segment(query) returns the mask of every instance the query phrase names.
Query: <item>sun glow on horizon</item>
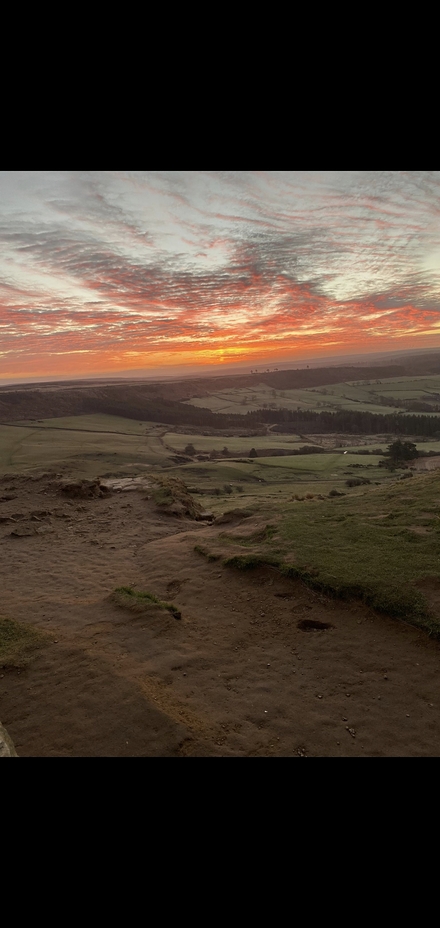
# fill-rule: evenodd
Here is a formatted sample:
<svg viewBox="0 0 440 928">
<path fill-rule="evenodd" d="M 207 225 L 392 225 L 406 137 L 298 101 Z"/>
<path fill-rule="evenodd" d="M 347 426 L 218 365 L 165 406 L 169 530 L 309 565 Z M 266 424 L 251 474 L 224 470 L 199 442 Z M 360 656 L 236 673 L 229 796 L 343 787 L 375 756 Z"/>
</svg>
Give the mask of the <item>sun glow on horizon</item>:
<svg viewBox="0 0 440 928">
<path fill-rule="evenodd" d="M 19 376 L 69 376 L 140 368 L 150 370 L 237 364 L 256 366 L 260 360 L 363 353 L 398 348 L 438 347 L 440 331 L 440 172 L 0 172 L 0 378 Z"/>
</svg>

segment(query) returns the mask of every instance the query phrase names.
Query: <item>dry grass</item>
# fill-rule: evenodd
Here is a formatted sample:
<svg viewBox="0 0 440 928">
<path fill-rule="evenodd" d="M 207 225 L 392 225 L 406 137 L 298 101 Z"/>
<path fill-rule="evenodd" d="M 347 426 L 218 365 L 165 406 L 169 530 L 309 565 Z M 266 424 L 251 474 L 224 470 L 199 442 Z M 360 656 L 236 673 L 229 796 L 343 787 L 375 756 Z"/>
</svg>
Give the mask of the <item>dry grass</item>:
<svg viewBox="0 0 440 928">
<path fill-rule="evenodd" d="M 175 619 L 181 619 L 181 614 L 175 605 L 161 600 L 153 594 L 149 592 L 137 591 L 130 587 L 119 587 L 112 593 L 112 598 L 117 604 L 134 612 L 140 613 L 166 611 L 170 613 Z"/>
<path fill-rule="evenodd" d="M 30 626 L 5 617 L 0 617 L 0 668 L 5 669 L 24 669 L 35 655 L 36 651 L 48 643 L 49 639 L 45 633 Z"/>
</svg>

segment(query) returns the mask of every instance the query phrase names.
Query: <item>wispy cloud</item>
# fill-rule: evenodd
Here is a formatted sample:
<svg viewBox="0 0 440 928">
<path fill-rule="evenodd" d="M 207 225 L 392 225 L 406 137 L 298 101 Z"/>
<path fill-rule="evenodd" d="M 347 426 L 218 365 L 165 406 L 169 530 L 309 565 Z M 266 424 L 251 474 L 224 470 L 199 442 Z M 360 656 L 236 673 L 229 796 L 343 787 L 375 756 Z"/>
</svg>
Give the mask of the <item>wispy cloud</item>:
<svg viewBox="0 0 440 928">
<path fill-rule="evenodd" d="M 401 346 L 440 345 L 440 172 L 244 172 L 198 173 L 176 172 L 0 173 L 0 372 L 24 376 L 27 366 L 62 374 L 66 363 L 78 371 L 190 363 L 212 359 L 275 357 L 380 348 L 397 339 Z"/>
</svg>

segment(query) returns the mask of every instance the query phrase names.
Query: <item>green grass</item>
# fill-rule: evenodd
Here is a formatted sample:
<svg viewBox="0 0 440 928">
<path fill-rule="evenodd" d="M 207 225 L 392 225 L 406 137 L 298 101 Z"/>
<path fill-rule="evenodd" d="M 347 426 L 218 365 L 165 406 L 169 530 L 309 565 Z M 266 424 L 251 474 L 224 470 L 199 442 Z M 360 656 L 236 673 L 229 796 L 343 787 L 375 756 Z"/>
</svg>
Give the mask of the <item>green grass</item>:
<svg viewBox="0 0 440 928">
<path fill-rule="evenodd" d="M 160 510 L 171 514 L 182 515 L 192 519 L 197 519 L 202 511 L 202 507 L 199 502 L 195 500 L 189 491 L 187 486 L 179 476 L 166 474 L 155 473 L 151 475 L 151 479 L 155 485 L 153 492 L 153 499 Z"/>
<path fill-rule="evenodd" d="M 272 449 L 277 448 L 289 450 L 305 444 L 304 440 L 295 435 L 285 435 L 278 433 L 248 437 L 232 436 L 199 435 L 180 433 L 169 431 L 163 437 L 164 442 L 168 447 L 177 452 L 183 452 L 187 444 L 193 443 L 197 453 L 208 453 L 214 450 L 219 454 L 226 445 L 230 453 L 246 457 L 253 447 Z"/>
<path fill-rule="evenodd" d="M 424 452 L 434 451 L 440 453 L 440 441 L 424 441 L 416 443 L 417 450 Z"/>
<path fill-rule="evenodd" d="M 35 655 L 36 651 L 48 643 L 49 639 L 47 634 L 30 626 L 5 617 L 0 617 L 0 667 L 6 669 L 24 669 Z"/>
<path fill-rule="evenodd" d="M 224 510 L 227 496 L 224 485 L 230 484 L 235 498 L 240 497 L 240 506 L 257 506 L 263 518 L 272 519 L 271 511 L 274 506 L 276 510 L 290 502 L 295 494 L 303 497 L 308 494 L 328 496 L 331 490 L 337 489 L 352 494 L 358 491 L 345 487 L 345 481 L 349 478 L 369 479 L 372 483 L 389 484 L 395 482 L 399 474 L 392 474 L 376 465 L 382 457 L 370 455 L 333 454 L 329 453 L 267 458 L 255 458 L 246 463 L 225 460 L 194 463 L 172 468 L 166 472 L 173 476 L 180 476 L 202 504 L 204 509 L 211 510 L 216 514 Z M 228 496 L 229 507 L 232 495 Z M 238 493 L 239 486 L 243 492 Z"/>
<path fill-rule="evenodd" d="M 24 426 L 0 425 L 0 472 L 13 474 L 28 472 L 39 468 L 68 471 L 72 476 L 85 477 L 103 476 L 112 473 L 125 473 L 129 476 L 136 468 L 139 472 L 144 468 L 163 466 L 170 462 L 170 454 L 163 445 L 158 427 L 152 427 L 146 435 L 147 426 L 117 417 L 89 416 L 58 420 L 46 420 L 46 424 Z M 111 420 L 111 424 L 127 431 L 106 431 L 103 426 Z M 60 422 L 70 423 L 61 427 Z M 53 426 L 48 423 L 59 423 Z"/>
<path fill-rule="evenodd" d="M 91 414 L 66 417 L 52 418 L 40 420 L 28 420 L 17 423 L 33 428 L 37 426 L 52 429 L 67 429 L 93 431 L 116 432 L 122 434 L 131 434 L 144 435 L 147 429 L 157 428 L 157 424 L 148 422 L 141 422 L 123 417 L 103 414 Z"/>
<path fill-rule="evenodd" d="M 113 595 L 114 600 L 119 604 L 134 611 L 141 611 L 150 605 L 158 606 L 159 608 L 168 612 L 176 618 L 181 618 L 181 613 L 175 605 L 161 600 L 153 594 L 147 591 L 137 591 L 130 587 L 123 587 L 115 588 Z"/>
<path fill-rule="evenodd" d="M 280 468 L 288 468 L 294 472 L 298 470 L 311 472 L 319 474 L 335 472 L 346 468 L 351 464 L 377 466 L 382 457 L 374 455 L 348 454 L 337 453 L 333 454 L 310 454 L 294 456 L 272 457 L 268 458 L 262 457 L 257 459 L 259 466 Z"/>
<path fill-rule="evenodd" d="M 440 631 L 440 621 L 432 618 L 425 598 L 415 584 L 428 577 L 440 578 L 440 506 L 437 502 L 440 488 L 440 478 L 433 474 L 412 479 L 410 491 L 407 483 L 396 483 L 387 487 L 363 489 L 345 497 L 321 502 L 313 507 L 296 506 L 285 512 L 279 527 L 279 542 L 285 558 L 294 555 L 295 568 L 307 573 L 311 568 L 316 572 L 313 583 L 340 595 L 357 596 L 376 608 L 429 628 L 431 632 Z"/>
<path fill-rule="evenodd" d="M 248 534 L 236 534 L 232 535 L 227 532 L 222 532 L 220 536 L 221 540 L 224 541 L 249 547 L 269 540 L 273 538 L 277 531 L 276 527 L 273 525 L 267 524 L 264 528 L 256 530 Z"/>
<path fill-rule="evenodd" d="M 396 408 L 393 404 L 393 399 L 420 399 L 437 402 L 429 393 L 440 393 L 440 376 L 429 376 L 428 377 L 388 378 L 379 382 L 375 380 L 343 383 L 311 388 L 276 390 L 262 383 L 248 388 L 232 389 L 214 393 L 202 398 L 194 398 L 187 401 L 191 405 L 209 408 L 216 412 L 245 414 L 250 411 L 273 405 L 277 408 L 296 409 L 317 411 L 342 409 L 373 412 L 378 414 L 395 413 Z M 380 397 L 389 398 L 389 405 L 381 405 Z"/>
<path fill-rule="evenodd" d="M 300 579 L 314 589 L 342 598 L 357 598 L 377 610 L 423 628 L 432 636 L 440 638 L 440 615 L 433 612 L 423 592 L 423 582 L 440 581 L 440 475 L 435 473 L 415 477 L 409 482 L 396 481 L 380 487 L 364 487 L 348 492 L 345 497 L 290 503 L 284 499 L 278 509 L 273 504 L 271 514 L 276 520 L 277 532 L 258 539 L 260 550 L 246 554 L 241 550 L 246 538 L 226 534 L 218 538 L 215 552 L 225 566 L 248 570 L 266 565 L 276 568 L 288 577 Z M 238 546 L 236 552 L 232 551 L 234 543 Z"/>
<path fill-rule="evenodd" d="M 194 552 L 199 554 L 206 558 L 209 562 L 213 562 L 219 560 L 221 556 L 208 551 L 204 546 L 198 545 L 194 545 Z"/>
</svg>

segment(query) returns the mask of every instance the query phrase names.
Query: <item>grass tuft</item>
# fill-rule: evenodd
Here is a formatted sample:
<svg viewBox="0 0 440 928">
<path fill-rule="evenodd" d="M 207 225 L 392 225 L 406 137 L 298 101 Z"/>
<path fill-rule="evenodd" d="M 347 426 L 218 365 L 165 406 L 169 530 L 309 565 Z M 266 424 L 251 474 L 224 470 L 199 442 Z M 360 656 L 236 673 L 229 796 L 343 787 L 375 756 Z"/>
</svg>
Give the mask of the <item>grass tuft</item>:
<svg viewBox="0 0 440 928">
<path fill-rule="evenodd" d="M 47 644 L 50 638 L 47 634 L 28 625 L 20 623 L 5 617 L 0 617 L 0 668 L 5 669 L 25 669 L 37 650 Z"/>
<path fill-rule="evenodd" d="M 194 545 L 194 551 L 204 557 L 210 562 L 216 561 L 220 560 L 220 555 L 214 554 L 210 552 L 205 548 L 200 545 Z"/>
<path fill-rule="evenodd" d="M 115 589 L 113 595 L 114 600 L 120 605 L 135 611 L 140 611 L 148 605 L 155 605 L 164 610 L 169 612 L 176 618 L 181 619 L 181 613 L 175 605 L 161 600 L 153 594 L 147 591 L 137 591 L 130 587 L 121 586 Z"/>
</svg>

